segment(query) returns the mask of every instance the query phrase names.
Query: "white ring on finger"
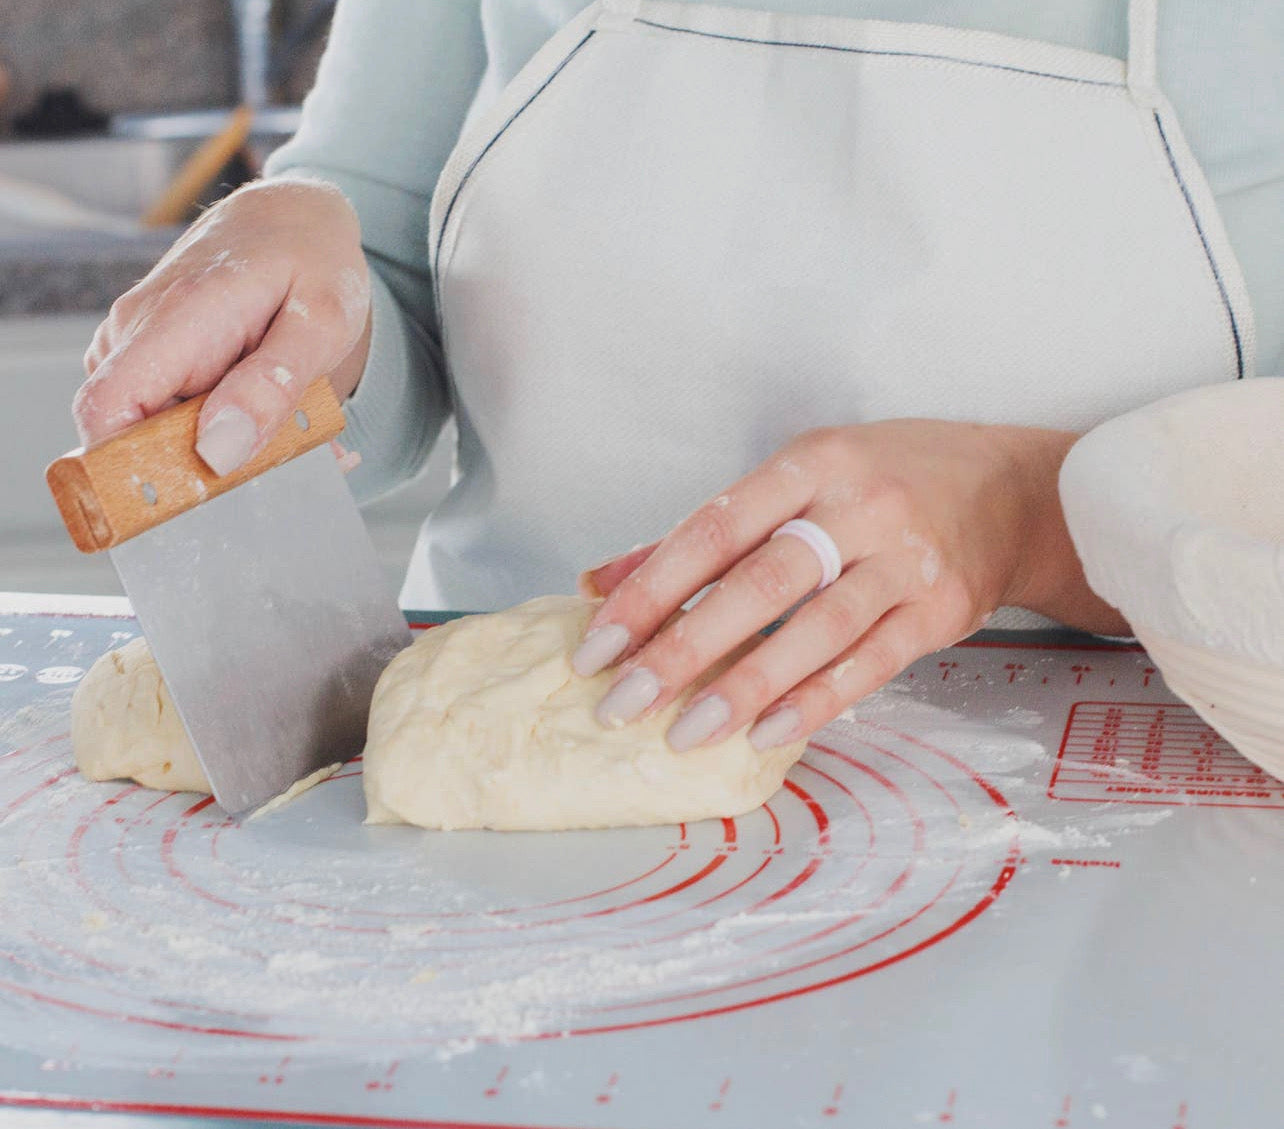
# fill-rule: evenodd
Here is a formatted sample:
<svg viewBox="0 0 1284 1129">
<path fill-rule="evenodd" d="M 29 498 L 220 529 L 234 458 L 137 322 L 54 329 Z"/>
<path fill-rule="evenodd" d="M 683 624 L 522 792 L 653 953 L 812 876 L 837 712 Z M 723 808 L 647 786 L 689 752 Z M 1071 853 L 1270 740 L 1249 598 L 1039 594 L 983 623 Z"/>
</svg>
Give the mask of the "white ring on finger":
<svg viewBox="0 0 1284 1129">
<path fill-rule="evenodd" d="M 844 562 L 838 547 L 832 538 L 821 526 L 807 519 L 799 518 L 785 522 L 772 533 L 771 539 L 782 536 L 792 536 L 804 542 L 815 554 L 821 566 L 821 577 L 814 591 L 819 591 L 834 583 L 842 573 Z"/>
</svg>

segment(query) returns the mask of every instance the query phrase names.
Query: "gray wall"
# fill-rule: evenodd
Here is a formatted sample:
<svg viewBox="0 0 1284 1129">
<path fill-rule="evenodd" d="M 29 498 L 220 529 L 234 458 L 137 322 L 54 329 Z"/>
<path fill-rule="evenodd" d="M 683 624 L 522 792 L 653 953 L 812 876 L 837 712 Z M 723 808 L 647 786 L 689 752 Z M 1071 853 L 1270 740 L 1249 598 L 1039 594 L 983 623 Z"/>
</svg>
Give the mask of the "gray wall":
<svg viewBox="0 0 1284 1129">
<path fill-rule="evenodd" d="M 0 132 L 7 130 L 13 118 L 29 109 L 39 91 L 50 86 L 76 86 L 91 105 L 107 112 L 165 111 L 231 105 L 236 97 L 236 69 L 233 27 L 228 0 L 3 0 L 0 4 L 0 63 L 10 75 L 10 94 L 0 107 Z M 299 101 L 311 83 L 319 43 L 302 57 L 281 96 L 284 101 Z M 307 0 L 277 0 L 273 17 L 279 25 L 308 7 Z"/>
</svg>

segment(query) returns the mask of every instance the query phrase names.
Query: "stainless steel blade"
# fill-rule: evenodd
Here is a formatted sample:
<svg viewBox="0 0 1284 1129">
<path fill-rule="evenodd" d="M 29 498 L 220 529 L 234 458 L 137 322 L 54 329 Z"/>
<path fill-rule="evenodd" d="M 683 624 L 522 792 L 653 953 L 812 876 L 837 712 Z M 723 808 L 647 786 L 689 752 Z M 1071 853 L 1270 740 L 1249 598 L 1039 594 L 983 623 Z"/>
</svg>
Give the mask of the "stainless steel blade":
<svg viewBox="0 0 1284 1129">
<path fill-rule="evenodd" d="M 390 659 L 412 639 L 384 577 L 366 529 L 329 446 L 324 444 L 109 551 L 220 806 L 238 815 L 277 795 L 306 774 L 360 752 L 375 682 Z"/>
</svg>

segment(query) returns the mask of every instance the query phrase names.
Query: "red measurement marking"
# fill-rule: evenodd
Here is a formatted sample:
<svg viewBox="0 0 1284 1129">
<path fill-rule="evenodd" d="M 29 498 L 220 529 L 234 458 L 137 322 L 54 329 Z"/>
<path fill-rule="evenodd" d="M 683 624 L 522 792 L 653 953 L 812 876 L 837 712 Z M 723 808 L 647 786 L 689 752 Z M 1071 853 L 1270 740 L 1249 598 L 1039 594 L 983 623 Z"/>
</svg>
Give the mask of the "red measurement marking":
<svg viewBox="0 0 1284 1129">
<path fill-rule="evenodd" d="M 484 1091 L 484 1096 L 488 1098 L 494 1098 L 500 1095 L 503 1083 L 509 1072 L 509 1068 L 506 1064 L 499 1071 L 492 1085 Z"/>
<path fill-rule="evenodd" d="M 1157 672 L 1156 668 L 1152 667 L 1145 667 L 1143 673 L 1143 687 L 1149 687 L 1151 679 Z"/>
<path fill-rule="evenodd" d="M 271 1072 L 260 1075 L 258 1079 L 259 1084 L 264 1085 L 282 1085 L 285 1080 L 285 1071 L 292 1060 L 292 1056 L 285 1056 L 280 1061 L 275 1068 L 275 1072 Z"/>
<path fill-rule="evenodd" d="M 1075 684 L 1081 685 L 1085 674 L 1090 673 L 1092 669 L 1090 666 L 1076 664 L 1071 666 L 1071 670 L 1076 673 Z"/>
<path fill-rule="evenodd" d="M 1051 865 L 1062 867 L 1099 868 L 1108 868 L 1117 869 L 1121 868 L 1121 862 L 1116 860 L 1100 860 L 1057 858 L 1049 859 Z"/>
<path fill-rule="evenodd" d="M 958 668 L 960 664 L 957 662 L 949 662 L 943 661 L 938 663 L 938 667 L 942 669 L 942 681 L 946 681 L 953 670 Z"/>
<path fill-rule="evenodd" d="M 1187 706 L 1180 704 L 1084 701 L 1072 705 L 1047 793 L 1053 799 L 1095 803 L 1119 801 L 1135 804 L 1187 804 L 1223 807 L 1284 808 L 1284 785 L 1257 770 Z"/>
<path fill-rule="evenodd" d="M 952 1088 L 947 1097 L 945 1108 L 938 1117 L 938 1123 L 952 1123 L 955 1118 L 954 1112 L 956 1103 L 957 1095 L 957 1091 Z"/>
<path fill-rule="evenodd" d="M 1188 1109 L 1187 1101 L 1182 1101 L 1179 1106 L 1177 1114 L 1177 1119 L 1171 1129 L 1188 1129 L 1187 1123 Z"/>
<path fill-rule="evenodd" d="M 1071 1096 L 1067 1095 L 1063 1101 L 1060 1116 L 1055 1120 L 1054 1125 L 1055 1129 L 1069 1129 L 1070 1124 L 1069 1115 L 1071 1108 Z"/>
<path fill-rule="evenodd" d="M 1008 684 L 1014 683 L 1019 673 L 1026 669 L 1024 664 L 1014 663 L 1007 663 L 1004 668 L 1009 672 Z"/>
<path fill-rule="evenodd" d="M 716 1098 L 709 1106 L 710 1111 L 714 1112 L 718 1112 L 722 1110 L 726 1096 L 731 1086 L 732 1079 L 728 1077 L 722 1080 Z"/>
<path fill-rule="evenodd" d="M 368 1081 L 365 1086 L 366 1091 L 390 1092 L 394 1087 L 394 1077 L 399 1065 L 399 1061 L 394 1061 L 389 1066 L 382 1078 Z"/>
<path fill-rule="evenodd" d="M 823 1116 L 832 1117 L 839 1115 L 840 1110 L 839 1104 L 843 1095 L 844 1089 L 844 1085 L 840 1083 L 835 1088 L 828 1104 L 823 1110 Z"/>
<path fill-rule="evenodd" d="M 596 1097 L 597 1104 L 609 1104 L 614 1096 L 614 1092 L 619 1083 L 619 1077 L 617 1073 L 612 1073 L 601 1092 Z"/>
<path fill-rule="evenodd" d="M 798 989 L 730 1006 L 649 1021 L 639 1024 L 625 1024 L 618 1027 L 602 1027 L 590 1030 L 603 1031 L 648 1026 L 680 1020 L 700 1018 L 706 1015 L 719 1014 L 758 1006 L 776 999 L 790 998 L 826 987 L 831 984 L 844 982 L 901 960 L 934 944 L 955 932 L 976 916 L 988 905 L 992 903 L 1006 885 L 1011 876 L 1011 859 L 991 888 L 977 905 L 973 906 L 962 918 L 908 950 L 860 970 L 825 980 L 818 984 L 810 984 Z M 823 807 L 795 787 L 794 791 L 816 818 L 818 831 L 823 835 L 827 820 Z M 305 1038 L 299 1035 L 267 1035 L 257 1033 L 205 1028 L 209 1032 L 215 1034 L 242 1035 L 256 1038 L 286 1041 Z M 192 1029 L 188 1024 L 162 1023 L 142 1017 L 120 1016 L 134 1022 L 178 1029 Z M 1003 797 L 982 779 L 973 775 L 974 781 L 989 794 L 1000 807 L 1007 807 Z M 968 771 L 965 766 L 942 751 L 923 745 L 926 751 L 944 759 L 958 771 Z M 184 812 L 184 821 L 197 817 L 209 804 L 210 800 L 204 800 Z M 559 1032 L 555 1035 L 538 1035 L 534 1038 L 549 1037 L 564 1037 L 565 1033 Z M 63 1001 L 55 1001 L 66 1006 L 76 1006 Z M 576 1031 L 569 1034 L 578 1034 L 586 1032 Z M 31 994 L 29 990 L 20 994 Z M 84 1009 L 93 1013 L 95 1009 Z M 0 1094 L 0 1105 L 4 1104 Z"/>
</svg>

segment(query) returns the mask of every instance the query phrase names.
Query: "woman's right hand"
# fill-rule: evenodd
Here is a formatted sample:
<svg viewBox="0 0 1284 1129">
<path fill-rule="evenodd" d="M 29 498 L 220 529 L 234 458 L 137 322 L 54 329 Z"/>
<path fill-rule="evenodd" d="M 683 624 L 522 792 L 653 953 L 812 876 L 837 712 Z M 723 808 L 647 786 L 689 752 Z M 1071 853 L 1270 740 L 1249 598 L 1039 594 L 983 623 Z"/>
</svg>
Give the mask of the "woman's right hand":
<svg viewBox="0 0 1284 1129">
<path fill-rule="evenodd" d="M 216 474 L 226 474 L 245 463 L 293 412 L 306 387 L 321 374 L 328 375 L 341 401 L 351 394 L 360 378 L 369 346 L 370 287 L 357 216 L 341 193 L 319 181 L 262 181 L 239 190 L 209 210 L 187 230 L 146 277 L 115 302 L 85 356 L 87 378 L 76 394 L 72 412 L 82 440 L 91 445 L 177 402 L 208 391 L 198 424 L 197 452 Z"/>
</svg>

